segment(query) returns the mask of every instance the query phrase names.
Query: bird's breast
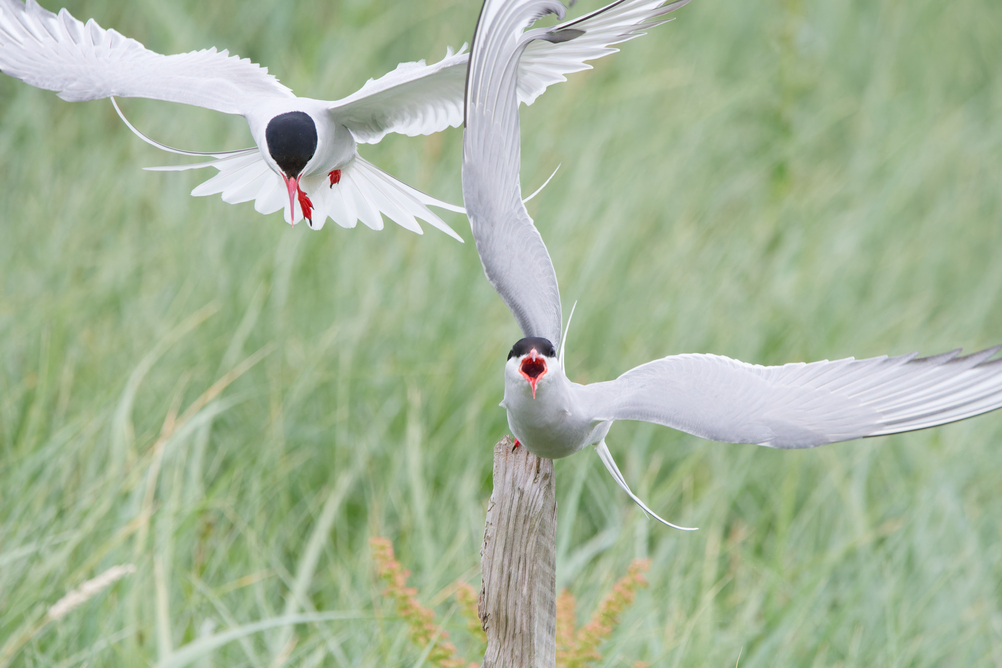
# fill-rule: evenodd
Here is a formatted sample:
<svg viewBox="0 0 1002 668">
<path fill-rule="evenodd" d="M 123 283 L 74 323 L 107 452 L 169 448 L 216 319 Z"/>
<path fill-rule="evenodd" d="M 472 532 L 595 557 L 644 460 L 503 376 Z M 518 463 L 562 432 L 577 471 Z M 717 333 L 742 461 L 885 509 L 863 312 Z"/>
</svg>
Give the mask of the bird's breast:
<svg viewBox="0 0 1002 668">
<path fill-rule="evenodd" d="M 566 402 L 559 401 L 560 397 L 545 397 L 538 394 L 536 399 L 513 396 L 505 396 L 509 426 L 516 438 L 532 452 L 540 457 L 556 459 L 568 456 L 585 446 L 593 429 L 592 421 L 581 415 L 570 405 Z"/>
</svg>

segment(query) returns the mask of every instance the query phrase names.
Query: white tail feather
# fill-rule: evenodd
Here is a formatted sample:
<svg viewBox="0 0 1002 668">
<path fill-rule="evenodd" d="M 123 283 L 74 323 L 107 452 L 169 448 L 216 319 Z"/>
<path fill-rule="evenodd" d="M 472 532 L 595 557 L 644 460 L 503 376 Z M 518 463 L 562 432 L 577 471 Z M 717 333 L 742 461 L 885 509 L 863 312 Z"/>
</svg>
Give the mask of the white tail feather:
<svg viewBox="0 0 1002 668">
<path fill-rule="evenodd" d="M 545 182 L 530 195 L 523 199 L 523 205 L 529 201 L 539 194 L 548 184 L 556 174 L 562 164 L 558 164 L 551 175 L 547 178 Z"/>
<path fill-rule="evenodd" d="M 575 301 L 570 312 L 559 346 L 558 361 L 561 369 L 565 371 L 564 359 L 566 348 L 566 342 L 570 326 L 576 307 L 577 301 Z"/>
<path fill-rule="evenodd" d="M 403 183 L 369 163 L 357 155 L 342 171 L 342 183 L 348 178 L 367 208 L 376 204 L 384 215 L 405 228 L 420 233 L 420 228 L 415 219 L 423 220 L 461 242 L 462 238 L 449 226 L 427 207 L 432 206 L 459 213 L 465 213 L 465 209 L 434 198 Z M 363 222 L 369 224 L 363 217 Z"/>
<path fill-rule="evenodd" d="M 225 156 L 232 156 L 246 154 L 257 151 L 257 147 L 215 153 L 205 152 L 197 152 L 174 148 L 153 140 L 141 132 L 130 123 L 119 107 L 115 98 L 110 96 L 112 104 L 120 118 L 133 133 L 143 141 L 151 145 L 164 151 L 188 156 L 221 158 Z M 206 163 L 201 163 L 201 166 L 208 166 L 212 164 L 210 161 Z M 193 166 L 181 166 L 191 168 Z"/>
<path fill-rule="evenodd" d="M 698 530 L 698 528 L 689 528 L 676 525 L 666 521 L 655 513 L 634 494 L 629 487 L 618 468 L 608 449 L 604 439 L 596 444 L 596 450 L 607 469 L 619 486 L 629 495 L 632 500 L 640 506 L 647 515 L 659 521 L 667 526 L 684 531 L 691 531 Z"/>
</svg>

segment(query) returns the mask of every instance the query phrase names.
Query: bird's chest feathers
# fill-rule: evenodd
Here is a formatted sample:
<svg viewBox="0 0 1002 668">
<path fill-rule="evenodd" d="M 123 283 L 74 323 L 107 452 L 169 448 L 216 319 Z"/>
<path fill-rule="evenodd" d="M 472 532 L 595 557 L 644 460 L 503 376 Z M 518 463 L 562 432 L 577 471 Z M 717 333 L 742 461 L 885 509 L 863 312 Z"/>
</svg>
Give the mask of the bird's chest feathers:
<svg viewBox="0 0 1002 668">
<path fill-rule="evenodd" d="M 509 426 L 517 439 L 531 451 L 541 457 L 554 459 L 568 456 L 583 447 L 592 429 L 591 422 L 575 410 L 570 396 L 558 388 L 545 388 L 555 391 L 547 392 L 537 392 L 537 397 L 533 399 L 526 383 L 526 391 L 517 385 L 513 388 L 506 388 L 504 404 L 507 410 Z"/>
</svg>

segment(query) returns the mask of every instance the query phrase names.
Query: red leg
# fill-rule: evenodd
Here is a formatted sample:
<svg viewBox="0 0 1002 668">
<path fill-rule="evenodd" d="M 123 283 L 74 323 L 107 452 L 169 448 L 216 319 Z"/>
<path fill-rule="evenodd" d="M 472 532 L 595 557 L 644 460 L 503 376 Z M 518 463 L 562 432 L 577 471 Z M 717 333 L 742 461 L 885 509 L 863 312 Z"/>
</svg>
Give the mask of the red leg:
<svg viewBox="0 0 1002 668">
<path fill-rule="evenodd" d="M 340 182 L 341 176 L 341 169 L 336 169 L 329 172 L 330 187 Z"/>
</svg>

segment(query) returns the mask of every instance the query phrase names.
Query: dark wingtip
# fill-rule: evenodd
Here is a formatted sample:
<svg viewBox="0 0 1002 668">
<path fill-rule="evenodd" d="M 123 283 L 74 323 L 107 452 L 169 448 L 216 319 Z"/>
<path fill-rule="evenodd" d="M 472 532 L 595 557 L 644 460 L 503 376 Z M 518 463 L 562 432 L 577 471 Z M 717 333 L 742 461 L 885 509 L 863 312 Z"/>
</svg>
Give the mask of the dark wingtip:
<svg viewBox="0 0 1002 668">
<path fill-rule="evenodd" d="M 585 31 L 581 30 L 568 28 L 567 29 L 552 31 L 546 33 L 540 38 L 552 43 L 561 43 L 570 41 L 579 37 L 585 34 Z"/>
</svg>

